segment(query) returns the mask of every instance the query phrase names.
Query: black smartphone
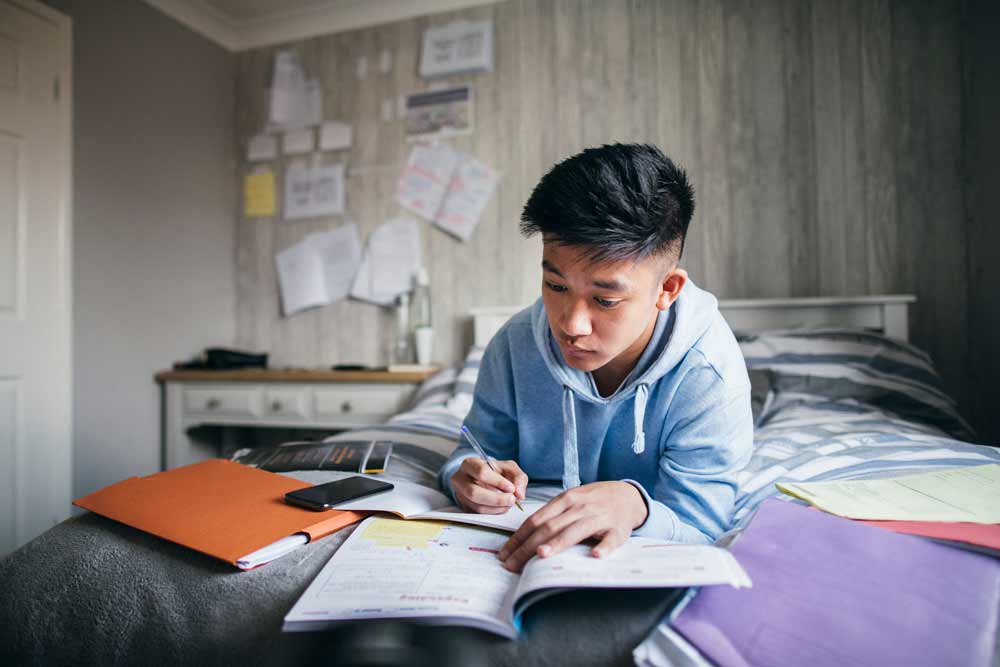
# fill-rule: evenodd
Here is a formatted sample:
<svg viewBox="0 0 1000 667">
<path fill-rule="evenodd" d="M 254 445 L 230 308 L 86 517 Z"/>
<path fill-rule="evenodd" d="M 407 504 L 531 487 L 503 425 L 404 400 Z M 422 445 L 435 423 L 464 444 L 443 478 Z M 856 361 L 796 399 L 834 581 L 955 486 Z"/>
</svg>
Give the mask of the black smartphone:
<svg viewBox="0 0 1000 667">
<path fill-rule="evenodd" d="M 330 509 L 337 505 L 363 497 L 392 490 L 395 486 L 390 483 L 359 476 L 343 479 L 297 490 L 285 494 L 285 501 L 290 504 L 317 511 Z"/>
</svg>

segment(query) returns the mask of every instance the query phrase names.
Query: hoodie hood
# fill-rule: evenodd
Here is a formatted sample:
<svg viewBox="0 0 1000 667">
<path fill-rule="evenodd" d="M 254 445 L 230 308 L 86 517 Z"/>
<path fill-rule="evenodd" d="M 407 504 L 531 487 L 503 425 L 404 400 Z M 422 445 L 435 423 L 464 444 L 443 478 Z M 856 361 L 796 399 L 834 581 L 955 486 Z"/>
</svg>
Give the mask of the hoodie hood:
<svg viewBox="0 0 1000 667">
<path fill-rule="evenodd" d="M 563 487 L 570 488 L 580 485 L 575 408 L 575 399 L 600 404 L 613 404 L 634 398 L 634 433 L 632 448 L 636 455 L 641 454 L 645 447 L 644 423 L 646 404 L 650 386 L 677 367 L 695 344 L 709 328 L 718 315 L 718 303 L 713 295 L 697 287 L 690 279 L 668 310 L 659 312 L 651 339 L 633 369 L 618 388 L 610 396 L 604 397 L 599 394 L 591 373 L 578 370 L 567 365 L 551 332 L 542 299 L 538 299 L 531 309 L 531 324 L 534 341 L 548 370 L 563 389 L 562 408 L 563 434 Z"/>
</svg>

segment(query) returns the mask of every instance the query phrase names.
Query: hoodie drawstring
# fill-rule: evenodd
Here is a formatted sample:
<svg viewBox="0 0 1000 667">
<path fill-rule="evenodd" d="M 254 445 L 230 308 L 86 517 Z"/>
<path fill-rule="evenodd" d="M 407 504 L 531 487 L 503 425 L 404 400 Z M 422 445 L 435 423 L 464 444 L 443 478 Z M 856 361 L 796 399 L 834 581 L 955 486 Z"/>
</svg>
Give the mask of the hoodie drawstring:
<svg viewBox="0 0 1000 667">
<path fill-rule="evenodd" d="M 636 390 L 635 396 L 634 419 L 634 439 L 632 445 L 633 452 L 637 455 L 643 454 L 645 447 L 645 437 L 643 428 L 644 420 L 648 397 L 648 385 L 644 384 L 639 384 Z"/>
<path fill-rule="evenodd" d="M 563 385 L 563 403 L 562 407 L 563 417 L 563 484 L 564 490 L 580 486 L 579 467 L 575 412 L 573 393 L 569 386 Z"/>
<path fill-rule="evenodd" d="M 572 389 L 567 385 L 563 385 L 562 413 L 563 419 L 563 486 L 565 490 L 579 486 L 581 482 L 579 475 L 579 461 L 574 399 Z M 634 417 L 634 439 L 632 445 L 632 449 L 635 455 L 643 454 L 645 447 L 645 437 L 643 427 L 648 397 L 648 385 L 644 383 L 637 386 L 635 394 Z"/>
</svg>

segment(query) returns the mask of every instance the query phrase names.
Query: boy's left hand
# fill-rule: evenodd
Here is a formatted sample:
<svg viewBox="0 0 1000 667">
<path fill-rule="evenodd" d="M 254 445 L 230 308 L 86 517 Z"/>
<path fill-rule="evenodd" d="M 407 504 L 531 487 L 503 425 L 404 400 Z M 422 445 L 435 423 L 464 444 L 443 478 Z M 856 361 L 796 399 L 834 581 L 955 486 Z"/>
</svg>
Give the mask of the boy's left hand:
<svg viewBox="0 0 1000 667">
<path fill-rule="evenodd" d="M 590 551 L 595 557 L 607 556 L 628 538 L 633 530 L 646 521 L 647 509 L 641 493 L 629 482 L 608 481 L 583 485 L 563 492 L 527 519 L 500 550 L 498 556 L 508 570 L 518 573 L 532 556 L 549 557 L 592 537 L 601 537 L 600 542 Z"/>
</svg>

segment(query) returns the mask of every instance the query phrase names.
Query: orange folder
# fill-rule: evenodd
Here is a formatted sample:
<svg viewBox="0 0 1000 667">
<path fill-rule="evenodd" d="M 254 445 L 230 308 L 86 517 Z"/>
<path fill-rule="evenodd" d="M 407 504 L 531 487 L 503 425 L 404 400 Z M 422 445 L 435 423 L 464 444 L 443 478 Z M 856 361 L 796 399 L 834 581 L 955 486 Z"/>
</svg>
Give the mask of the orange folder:
<svg viewBox="0 0 1000 667">
<path fill-rule="evenodd" d="M 981 524 L 962 522 L 899 521 L 887 520 L 860 520 L 859 522 L 901 533 L 945 540 L 961 542 L 994 550 L 1000 550 L 1000 524 Z"/>
<path fill-rule="evenodd" d="M 288 505 L 282 500 L 285 493 L 311 485 L 305 482 L 222 459 L 212 459 L 144 477 L 132 477 L 76 500 L 72 504 L 235 565 L 236 561 L 255 551 L 296 533 L 306 533 L 310 542 L 363 519 L 366 513 L 333 510 L 317 512 Z"/>
</svg>

